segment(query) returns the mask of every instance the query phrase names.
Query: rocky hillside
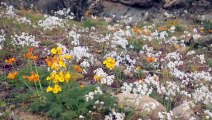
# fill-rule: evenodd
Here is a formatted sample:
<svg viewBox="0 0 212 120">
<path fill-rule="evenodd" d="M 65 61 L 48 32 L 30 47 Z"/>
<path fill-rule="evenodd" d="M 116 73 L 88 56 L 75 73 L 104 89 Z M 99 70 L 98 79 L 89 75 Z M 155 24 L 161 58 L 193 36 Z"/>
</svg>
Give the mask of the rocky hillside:
<svg viewBox="0 0 212 120">
<path fill-rule="evenodd" d="M 68 9 L 68 14 L 74 13 L 74 14 L 79 21 L 86 11 L 90 14 L 98 15 L 103 16 L 111 16 L 115 15 L 119 18 L 122 16 L 132 17 L 136 17 L 137 22 L 140 18 L 145 19 L 152 19 L 152 17 L 160 17 L 160 15 L 165 13 L 167 17 L 168 16 L 165 12 L 167 11 L 172 13 L 170 14 L 176 14 L 173 16 L 184 17 L 183 14 L 191 14 L 196 17 L 196 14 L 211 14 L 212 6 L 212 1 L 210 0 L 0 0 L 0 2 L 4 2 L 10 5 L 12 5 L 18 8 L 24 7 L 26 9 L 33 7 L 34 10 L 38 10 L 42 12 L 52 14 L 56 11 L 64 9 Z"/>
</svg>

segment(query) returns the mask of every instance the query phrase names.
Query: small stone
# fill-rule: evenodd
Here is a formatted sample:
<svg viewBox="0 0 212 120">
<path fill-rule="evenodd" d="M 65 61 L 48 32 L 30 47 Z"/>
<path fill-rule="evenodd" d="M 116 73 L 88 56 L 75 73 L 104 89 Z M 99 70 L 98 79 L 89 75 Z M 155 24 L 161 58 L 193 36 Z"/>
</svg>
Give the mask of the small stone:
<svg viewBox="0 0 212 120">
<path fill-rule="evenodd" d="M 133 74 L 130 72 L 126 70 L 123 71 L 124 75 L 126 75 L 128 77 L 133 78 Z"/>
</svg>

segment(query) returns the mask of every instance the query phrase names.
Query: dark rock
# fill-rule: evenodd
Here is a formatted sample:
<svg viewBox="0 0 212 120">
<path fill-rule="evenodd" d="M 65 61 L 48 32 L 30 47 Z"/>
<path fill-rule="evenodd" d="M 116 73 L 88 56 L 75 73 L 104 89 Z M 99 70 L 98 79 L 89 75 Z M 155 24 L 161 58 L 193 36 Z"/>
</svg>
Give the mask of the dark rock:
<svg viewBox="0 0 212 120">
<path fill-rule="evenodd" d="M 144 8 L 151 7 L 152 6 L 154 1 L 152 0 L 119 0 L 119 2 L 124 4 L 133 6 L 142 7 L 146 7 Z"/>
<path fill-rule="evenodd" d="M 196 8 L 198 8 L 205 11 L 207 9 L 211 8 L 211 4 L 212 4 L 211 0 L 165 0 L 164 8 L 169 9 L 174 9 L 178 8 L 176 9 L 180 8 L 191 9 L 196 10 Z"/>
<path fill-rule="evenodd" d="M 88 10 L 90 14 L 95 15 L 99 14 L 103 12 L 103 7 L 104 9 L 103 4 L 103 0 L 88 0 L 88 4 L 89 4 Z"/>
</svg>

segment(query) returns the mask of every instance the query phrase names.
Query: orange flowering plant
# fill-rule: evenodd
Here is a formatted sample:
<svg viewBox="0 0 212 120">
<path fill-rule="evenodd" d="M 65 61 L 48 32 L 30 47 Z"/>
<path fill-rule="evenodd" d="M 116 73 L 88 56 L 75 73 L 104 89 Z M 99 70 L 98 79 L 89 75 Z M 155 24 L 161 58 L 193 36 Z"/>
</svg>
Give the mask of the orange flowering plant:
<svg viewBox="0 0 212 120">
<path fill-rule="evenodd" d="M 13 58 L 6 59 L 5 62 L 7 64 L 12 64 L 16 62 L 18 60 L 16 58 L 12 57 Z"/>
<path fill-rule="evenodd" d="M 24 58 L 26 58 L 30 60 L 35 60 L 35 62 L 38 58 L 39 57 L 33 54 L 34 48 L 30 48 L 28 51 L 28 53 L 24 54 Z"/>
<path fill-rule="evenodd" d="M 7 76 L 8 79 L 15 79 L 17 77 L 18 73 L 19 72 L 15 71 L 13 72 L 9 72 Z"/>
</svg>

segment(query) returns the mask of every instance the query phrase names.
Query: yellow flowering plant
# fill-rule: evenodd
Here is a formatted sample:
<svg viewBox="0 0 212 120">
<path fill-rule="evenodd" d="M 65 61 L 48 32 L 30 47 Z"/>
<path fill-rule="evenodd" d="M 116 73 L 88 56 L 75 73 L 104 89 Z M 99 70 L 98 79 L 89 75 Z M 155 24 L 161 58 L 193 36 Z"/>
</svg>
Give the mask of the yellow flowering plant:
<svg viewBox="0 0 212 120">
<path fill-rule="evenodd" d="M 47 76 L 46 80 L 49 81 L 49 86 L 46 90 L 46 92 L 54 92 L 52 93 L 56 94 L 62 91 L 60 84 L 65 83 L 63 82 L 68 83 L 71 79 L 71 74 L 67 69 L 66 61 L 71 59 L 73 57 L 69 54 L 63 54 L 62 49 L 61 47 L 51 48 L 51 52 L 53 55 L 52 57 L 48 56 L 47 57 L 45 60 L 47 65 L 51 70 L 52 71 L 49 76 Z M 55 87 L 52 87 L 53 86 Z"/>
<path fill-rule="evenodd" d="M 116 62 L 117 61 L 113 58 L 109 57 L 103 61 L 103 63 L 105 66 L 111 70 L 115 68 Z"/>
</svg>

